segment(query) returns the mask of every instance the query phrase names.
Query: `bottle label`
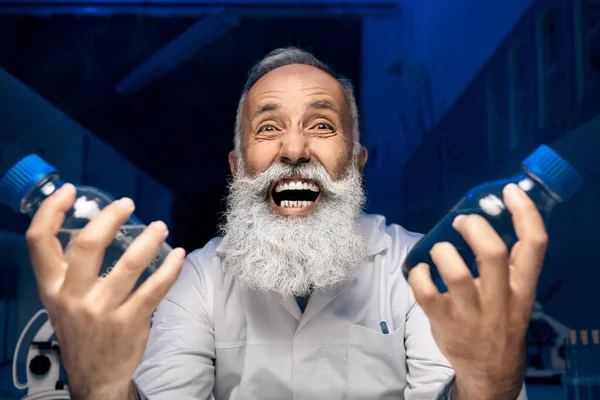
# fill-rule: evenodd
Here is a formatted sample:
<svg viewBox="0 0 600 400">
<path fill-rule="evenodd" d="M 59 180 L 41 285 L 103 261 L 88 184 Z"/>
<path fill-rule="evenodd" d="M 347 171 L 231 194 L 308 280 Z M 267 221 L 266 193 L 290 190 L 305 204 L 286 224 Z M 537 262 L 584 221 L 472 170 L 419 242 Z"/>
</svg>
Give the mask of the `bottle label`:
<svg viewBox="0 0 600 400">
<path fill-rule="evenodd" d="M 120 241 L 124 240 L 127 235 L 124 231 L 123 229 L 119 229 L 115 237 L 116 240 Z"/>
<path fill-rule="evenodd" d="M 91 220 L 101 212 L 101 211 L 97 202 L 93 200 L 88 200 L 86 196 L 82 196 L 77 198 L 73 206 L 74 214 L 75 218 Z"/>
<path fill-rule="evenodd" d="M 158 268 L 159 265 L 157 265 L 161 260 L 162 258 L 160 254 L 159 252 L 150 263 L 148 267 L 149 268 L 154 269 Z"/>
<path fill-rule="evenodd" d="M 101 274 L 102 279 L 103 278 L 106 278 L 111 272 L 118 261 L 119 260 L 116 260 L 111 263 L 111 264 L 105 271 L 105 272 Z"/>
<path fill-rule="evenodd" d="M 479 200 L 479 206 L 483 212 L 491 216 L 495 217 L 500 215 L 505 208 L 503 201 L 494 194 L 490 194 L 485 197 Z"/>
</svg>

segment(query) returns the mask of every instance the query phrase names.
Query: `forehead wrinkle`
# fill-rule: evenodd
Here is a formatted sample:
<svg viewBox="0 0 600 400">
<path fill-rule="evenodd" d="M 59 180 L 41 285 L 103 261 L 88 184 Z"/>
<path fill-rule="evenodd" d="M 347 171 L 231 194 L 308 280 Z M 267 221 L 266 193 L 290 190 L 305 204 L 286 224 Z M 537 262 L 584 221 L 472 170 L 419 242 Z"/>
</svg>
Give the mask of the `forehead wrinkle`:
<svg viewBox="0 0 600 400">
<path fill-rule="evenodd" d="M 251 98 L 254 97 L 260 97 L 267 96 L 274 93 L 278 94 L 279 93 L 284 93 L 288 91 L 284 89 L 269 89 L 271 90 L 264 91 L 260 93 L 248 96 Z"/>
<path fill-rule="evenodd" d="M 329 94 L 334 91 L 331 90 L 331 89 L 324 86 L 317 85 L 319 86 L 313 86 L 301 88 L 298 90 L 302 91 L 319 90 L 323 90 L 328 93 L 324 93 L 326 94 Z"/>
</svg>

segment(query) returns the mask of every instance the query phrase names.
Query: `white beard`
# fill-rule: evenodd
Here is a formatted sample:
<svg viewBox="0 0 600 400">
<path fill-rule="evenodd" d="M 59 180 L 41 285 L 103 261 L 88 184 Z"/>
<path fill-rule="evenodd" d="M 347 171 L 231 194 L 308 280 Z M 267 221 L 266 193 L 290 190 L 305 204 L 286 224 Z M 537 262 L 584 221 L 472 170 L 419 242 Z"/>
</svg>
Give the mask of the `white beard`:
<svg viewBox="0 0 600 400">
<path fill-rule="evenodd" d="M 314 290 L 330 288 L 353 277 L 366 257 L 366 241 L 361 230 L 359 218 L 365 199 L 361 175 L 356 166 L 352 165 L 343 179 L 334 182 L 320 164 L 312 162 L 294 166 L 281 163 L 273 164 L 268 170 L 254 177 L 236 176 L 231 183 L 225 224 L 221 227 L 223 239 L 221 247 L 225 267 L 238 281 L 252 289 L 262 291 L 275 291 L 286 297 L 307 295 Z M 269 192 L 272 183 L 292 176 L 316 181 L 321 187 L 321 198 L 311 214 L 303 216 L 284 216 L 276 213 L 270 205 Z"/>
</svg>

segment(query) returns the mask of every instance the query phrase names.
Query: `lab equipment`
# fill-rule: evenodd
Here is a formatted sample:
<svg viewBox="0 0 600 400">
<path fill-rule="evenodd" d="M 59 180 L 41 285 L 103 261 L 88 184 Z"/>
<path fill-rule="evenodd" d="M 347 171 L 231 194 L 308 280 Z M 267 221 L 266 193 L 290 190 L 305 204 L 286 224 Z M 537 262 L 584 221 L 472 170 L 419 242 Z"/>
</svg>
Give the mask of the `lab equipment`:
<svg viewBox="0 0 600 400">
<path fill-rule="evenodd" d="M 23 384 L 18 379 L 18 363 L 20 350 L 24 339 L 35 322 L 41 315 L 46 314 L 46 310 L 41 309 L 28 321 L 17 342 L 13 358 L 13 384 L 18 389 L 27 389 L 27 394 L 20 400 L 69 400 L 70 396 L 67 384 L 60 377 L 60 359 L 58 342 L 53 340 L 54 332 L 49 319 L 41 326 L 30 343 L 27 355 L 26 364 L 26 370 L 27 382 Z"/>
<path fill-rule="evenodd" d="M 571 330 L 569 336 L 566 340 L 566 369 L 563 378 L 563 384 L 566 400 L 600 400 L 600 330 L 583 330 L 579 331 Z"/>
<path fill-rule="evenodd" d="M 12 167 L 0 181 L 0 202 L 9 206 L 16 211 L 33 216 L 43 201 L 63 185 L 57 170 L 37 155 L 33 154 L 24 158 Z M 89 221 L 99 214 L 102 209 L 112 203 L 114 199 L 111 195 L 97 188 L 85 186 L 76 186 L 77 191 L 74 205 L 66 214 L 65 220 L 59 232 L 58 236 L 67 259 L 72 248 L 73 241 Z M 106 251 L 100 273 L 104 277 L 108 275 L 120 257 L 137 236 L 142 233 L 146 226 L 138 219 L 132 215 L 128 221 L 121 227 Z M 164 243 L 158 254 L 147 267 L 137 282 L 137 287 L 154 271 L 158 268 L 171 250 L 168 244 Z"/>
<path fill-rule="evenodd" d="M 526 378 L 539 382 L 558 383 L 565 371 L 565 341 L 569 336 L 569 328 L 543 311 L 543 307 L 539 301 L 535 301 L 533 307 L 529 327 L 526 338 L 527 340 L 527 361 Z"/>
<path fill-rule="evenodd" d="M 542 215 L 544 222 L 548 224 L 551 211 L 557 203 L 568 201 L 578 190 L 584 182 L 580 173 L 548 146 L 542 145 L 521 163 L 523 172 L 511 177 L 484 183 L 470 190 L 449 212 L 445 217 L 416 244 L 407 257 L 403 266 L 404 275 L 421 262 L 429 265 L 433 281 L 441 292 L 448 291 L 429 254 L 434 245 L 439 242 L 450 242 L 456 247 L 474 277 L 478 276 L 474 254 L 463 238 L 451 225 L 455 217 L 461 214 L 479 214 L 485 218 L 501 237 L 510 250 L 517 240 L 510 214 L 503 201 L 503 188 L 510 183 L 517 184 L 533 201 Z"/>
</svg>

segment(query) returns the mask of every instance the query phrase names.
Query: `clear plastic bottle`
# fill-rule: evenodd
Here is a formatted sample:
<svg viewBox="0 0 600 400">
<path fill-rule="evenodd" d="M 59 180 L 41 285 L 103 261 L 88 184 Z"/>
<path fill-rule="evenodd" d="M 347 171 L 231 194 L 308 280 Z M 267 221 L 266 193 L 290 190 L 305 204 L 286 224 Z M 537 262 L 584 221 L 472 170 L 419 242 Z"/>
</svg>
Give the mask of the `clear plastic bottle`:
<svg viewBox="0 0 600 400">
<path fill-rule="evenodd" d="M 541 145 L 527 158 L 522 163 L 523 172 L 511 177 L 484 183 L 472 189 L 450 210 L 448 214 L 413 247 L 404 263 L 404 275 L 421 262 L 429 265 L 433 281 L 441 292 L 446 292 L 447 288 L 429 254 L 433 246 L 439 242 L 450 242 L 455 246 L 475 278 L 479 275 L 473 252 L 458 232 L 452 227 L 452 223 L 457 215 L 479 214 L 485 218 L 501 237 L 510 250 L 517 240 L 513 226 L 511 216 L 505 206 L 503 198 L 503 188 L 510 183 L 515 183 L 534 201 L 547 227 L 553 207 L 558 203 L 568 201 L 583 183 L 583 178 L 572 166 L 546 145 Z"/>
<path fill-rule="evenodd" d="M 63 185 L 56 169 L 34 153 L 22 159 L 10 169 L 0 181 L 0 202 L 9 206 L 15 210 L 33 217 L 43 200 L 48 197 Z M 71 249 L 73 241 L 90 220 L 94 218 L 102 209 L 112 203 L 115 199 L 109 194 L 97 188 L 84 186 L 77 186 L 76 199 L 72 208 L 67 212 L 65 220 L 59 232 L 58 236 L 67 258 Z M 128 221 L 122 226 L 106 251 L 100 273 L 101 277 L 108 275 L 120 257 L 137 236 L 141 234 L 146 227 L 142 222 L 132 215 Z M 159 253 L 147 267 L 138 281 L 138 285 L 160 266 L 171 249 L 168 244 L 164 243 Z"/>
</svg>

